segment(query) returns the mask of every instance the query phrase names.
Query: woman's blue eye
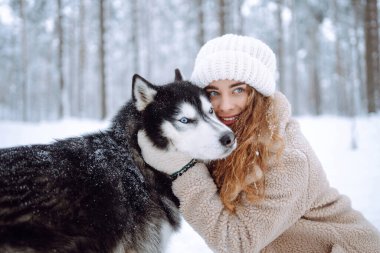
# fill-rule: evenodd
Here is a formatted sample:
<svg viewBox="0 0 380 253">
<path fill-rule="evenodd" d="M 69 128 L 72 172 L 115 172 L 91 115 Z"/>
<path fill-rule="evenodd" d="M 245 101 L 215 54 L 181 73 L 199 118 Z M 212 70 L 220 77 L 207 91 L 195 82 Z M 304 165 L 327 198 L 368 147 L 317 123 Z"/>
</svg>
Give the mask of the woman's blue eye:
<svg viewBox="0 0 380 253">
<path fill-rule="evenodd" d="M 211 91 L 208 93 L 209 97 L 213 97 L 218 95 L 219 93 L 215 91 Z"/>
<path fill-rule="evenodd" d="M 238 88 L 233 91 L 236 93 L 240 93 L 244 92 L 244 89 L 242 88 Z"/>
<path fill-rule="evenodd" d="M 179 121 L 184 124 L 185 124 L 189 123 L 189 119 L 185 117 L 182 117 Z"/>
</svg>

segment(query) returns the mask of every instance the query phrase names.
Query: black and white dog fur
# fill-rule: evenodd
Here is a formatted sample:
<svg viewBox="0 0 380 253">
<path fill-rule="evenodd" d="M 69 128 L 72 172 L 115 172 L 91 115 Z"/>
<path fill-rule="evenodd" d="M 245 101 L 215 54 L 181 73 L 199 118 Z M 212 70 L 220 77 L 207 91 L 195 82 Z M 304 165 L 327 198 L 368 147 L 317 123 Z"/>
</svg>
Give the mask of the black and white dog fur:
<svg viewBox="0 0 380 253">
<path fill-rule="evenodd" d="M 80 137 L 60 140 L 48 145 L 33 145 L 0 149 L 0 253 L 20 252 L 27 253 L 44 252 L 101 253 L 116 252 L 120 253 L 163 252 L 168 232 L 177 230 L 180 223 L 179 202 L 171 190 L 171 181 L 169 176 L 150 167 L 143 162 L 137 142 L 137 131 L 144 130 L 154 145 L 161 149 L 174 148 L 196 159 L 209 160 L 222 158 L 230 154 L 236 145 L 232 132 L 217 119 L 203 90 L 182 79 L 178 70 L 175 82 L 162 86 L 155 86 L 136 74 L 133 78 L 133 98 L 117 114 L 108 130 Z"/>
</svg>

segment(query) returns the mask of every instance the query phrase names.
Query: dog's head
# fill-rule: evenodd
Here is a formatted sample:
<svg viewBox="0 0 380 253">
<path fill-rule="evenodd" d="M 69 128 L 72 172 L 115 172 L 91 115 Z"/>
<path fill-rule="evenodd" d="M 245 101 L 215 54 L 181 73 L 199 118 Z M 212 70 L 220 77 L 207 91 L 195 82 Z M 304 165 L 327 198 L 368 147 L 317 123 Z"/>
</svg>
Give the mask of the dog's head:
<svg viewBox="0 0 380 253">
<path fill-rule="evenodd" d="M 138 111 L 142 112 L 142 121 L 143 127 L 148 137 L 157 148 L 169 150 L 173 148 L 194 158 L 206 161 L 224 158 L 230 154 L 237 146 L 234 134 L 229 128 L 219 121 L 213 110 L 212 106 L 203 90 L 187 81 L 183 81 L 179 70 L 176 70 L 176 77 L 174 82 L 161 86 L 154 85 L 138 75 L 133 75 L 133 101 Z"/>
</svg>

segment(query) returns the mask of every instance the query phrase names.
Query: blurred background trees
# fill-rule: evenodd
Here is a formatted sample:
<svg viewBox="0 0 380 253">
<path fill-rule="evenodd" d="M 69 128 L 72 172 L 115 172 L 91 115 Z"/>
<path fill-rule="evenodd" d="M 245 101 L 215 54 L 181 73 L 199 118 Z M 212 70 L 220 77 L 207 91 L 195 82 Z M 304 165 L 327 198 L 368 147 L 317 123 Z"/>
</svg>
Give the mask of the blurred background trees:
<svg viewBox="0 0 380 253">
<path fill-rule="evenodd" d="M 235 33 L 255 36 L 267 42 L 277 55 L 278 67 L 277 88 L 287 95 L 296 115 L 309 114 L 313 115 L 330 114 L 350 116 L 380 112 L 379 15 L 379 4 L 376 0 L 190 0 L 76 0 L 0 0 L 0 119 L 29 121 L 52 120 L 65 117 L 92 118 L 102 119 L 112 116 L 131 95 L 131 79 L 135 72 L 155 83 L 164 83 L 173 79 L 175 68 L 180 68 L 185 77 L 190 77 L 196 54 L 202 44 L 212 38 L 225 33 Z"/>
</svg>

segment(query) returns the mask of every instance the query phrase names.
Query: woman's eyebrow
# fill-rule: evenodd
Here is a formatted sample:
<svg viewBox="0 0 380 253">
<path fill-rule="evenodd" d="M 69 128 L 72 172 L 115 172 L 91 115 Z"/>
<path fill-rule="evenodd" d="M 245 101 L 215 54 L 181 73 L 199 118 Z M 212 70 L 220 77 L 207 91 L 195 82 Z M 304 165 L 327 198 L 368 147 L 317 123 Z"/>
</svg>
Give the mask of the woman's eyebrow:
<svg viewBox="0 0 380 253">
<path fill-rule="evenodd" d="M 232 84 L 228 87 L 231 88 L 242 85 L 246 85 L 246 83 L 242 82 L 239 82 Z M 215 86 L 211 85 L 207 85 L 209 86 L 205 87 L 206 90 L 212 89 L 215 90 L 219 90 L 219 88 Z"/>
<path fill-rule="evenodd" d="M 208 87 L 205 87 L 206 90 L 211 89 L 218 90 L 218 87 L 210 85 L 206 86 Z"/>
<path fill-rule="evenodd" d="M 246 85 L 246 83 L 242 82 L 237 82 L 239 83 L 231 84 L 230 87 L 231 88 L 242 85 Z"/>
</svg>

